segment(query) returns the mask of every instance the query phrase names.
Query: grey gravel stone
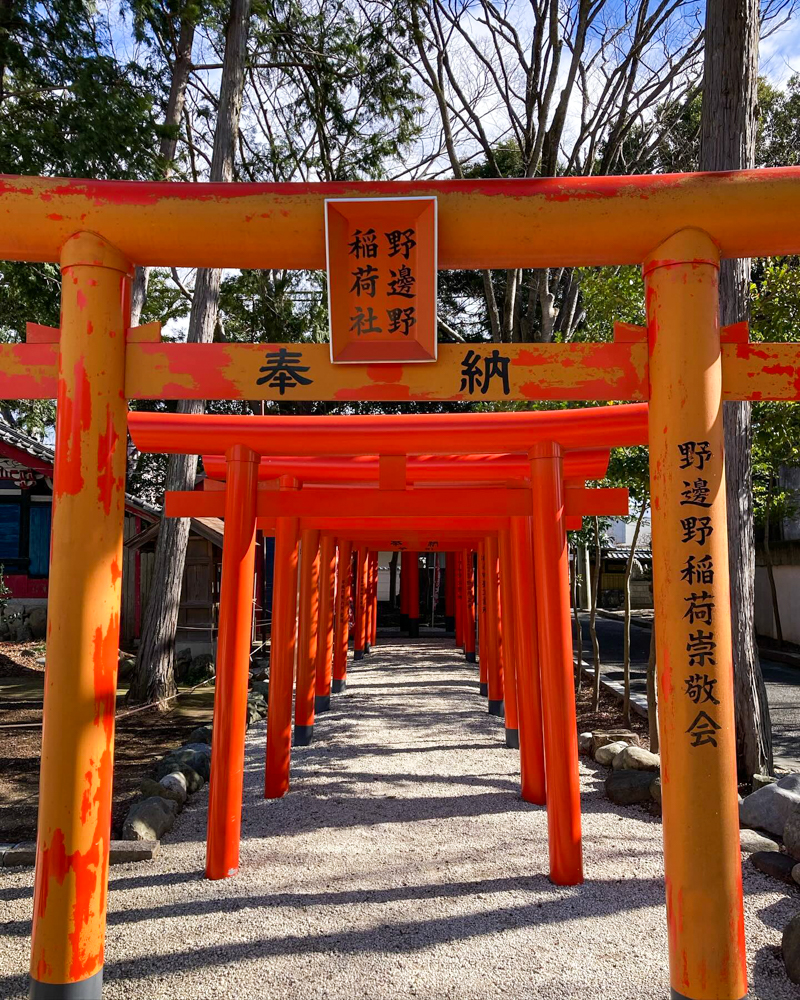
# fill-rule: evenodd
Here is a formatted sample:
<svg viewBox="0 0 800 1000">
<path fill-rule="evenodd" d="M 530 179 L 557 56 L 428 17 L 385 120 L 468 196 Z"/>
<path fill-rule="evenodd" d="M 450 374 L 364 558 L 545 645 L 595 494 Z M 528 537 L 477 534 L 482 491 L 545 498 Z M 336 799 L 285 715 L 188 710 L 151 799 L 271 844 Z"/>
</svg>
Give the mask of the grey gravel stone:
<svg viewBox="0 0 800 1000">
<path fill-rule="evenodd" d="M 656 775 L 652 780 L 649 787 L 650 794 L 653 800 L 660 806 L 662 802 L 662 784 L 660 775 Z"/>
<path fill-rule="evenodd" d="M 638 745 L 638 738 L 631 730 L 621 729 L 616 729 L 605 731 L 594 731 L 592 734 L 592 746 L 591 751 L 593 758 L 598 749 L 609 744 L 622 741 L 629 745 Z"/>
<path fill-rule="evenodd" d="M 786 852 L 796 860 L 800 860 L 800 805 L 794 808 L 789 814 L 785 823 L 782 838 Z"/>
<path fill-rule="evenodd" d="M 612 761 L 612 767 L 616 769 L 650 771 L 658 771 L 660 767 L 660 756 L 647 750 L 634 746 L 628 746 L 615 756 Z"/>
<path fill-rule="evenodd" d="M 787 855 L 772 851 L 762 851 L 751 854 L 750 861 L 760 871 L 790 885 L 796 885 L 792 876 L 792 871 L 796 864 L 795 860 Z"/>
<path fill-rule="evenodd" d="M 650 787 L 654 778 L 650 772 L 631 770 L 617 770 L 612 772 L 606 780 L 605 785 L 606 795 L 617 805 L 629 805 L 647 802 L 651 799 Z"/>
<path fill-rule="evenodd" d="M 621 741 L 605 744 L 601 746 L 595 751 L 594 756 L 595 761 L 605 766 L 610 766 L 615 756 L 628 746 L 627 742 Z"/>
<path fill-rule="evenodd" d="M 794 983 L 800 984 L 800 914 L 797 914 L 787 925 L 783 932 L 781 945 L 782 955 L 788 978 Z"/>
<path fill-rule="evenodd" d="M 201 775 L 204 780 L 208 781 L 210 774 L 210 759 L 208 753 L 181 748 L 167 754 L 157 766 L 158 779 L 175 769 L 175 765 L 185 765 L 191 768 Z"/>
<path fill-rule="evenodd" d="M 186 789 L 182 790 L 182 794 L 178 794 L 174 790 L 167 787 L 160 782 L 149 778 L 144 778 L 140 784 L 139 789 L 142 796 L 146 798 L 153 797 L 158 797 L 174 801 L 178 804 L 180 809 L 185 802 L 187 797 Z M 185 783 L 185 778 L 182 774 L 181 776 Z"/>
<path fill-rule="evenodd" d="M 743 853 L 748 854 L 752 854 L 758 852 L 780 851 L 780 841 L 758 831 L 746 828 L 740 829 L 740 846 Z"/>
<path fill-rule="evenodd" d="M 578 741 L 579 751 L 583 753 L 590 753 L 592 749 L 592 732 L 585 732 L 578 735 Z"/>
<path fill-rule="evenodd" d="M 155 778 L 159 780 L 169 774 L 179 772 L 185 777 L 187 784 L 187 790 L 190 796 L 197 792 L 204 784 L 204 777 L 188 764 L 171 760 L 165 759 L 158 762 L 154 768 Z"/>
<path fill-rule="evenodd" d="M 763 787 L 744 798 L 739 810 L 741 826 L 766 830 L 778 836 L 782 836 L 784 827 L 789 814 L 795 806 L 800 805 L 800 775 L 788 775 L 776 782 Z"/>
<path fill-rule="evenodd" d="M 122 834 L 124 840 L 160 840 L 163 835 L 171 829 L 178 812 L 178 803 L 174 801 L 160 797 L 153 796 L 143 799 L 132 806 L 124 822 Z"/>
<path fill-rule="evenodd" d="M 755 774 L 752 779 L 752 791 L 754 792 L 763 787 L 775 783 L 777 779 L 774 776 Z"/>
<path fill-rule="evenodd" d="M 109 848 L 109 864 L 113 865 L 146 860 L 150 860 L 158 854 L 159 843 L 157 840 L 129 841 L 111 840 Z M 3 863 L 5 867 L 12 867 L 33 866 L 35 862 L 36 846 L 34 842 L 12 845 L 3 855 Z"/>
<path fill-rule="evenodd" d="M 210 745 L 212 742 L 212 728 L 210 725 L 199 727 L 190 734 L 188 742 L 190 744 L 204 743 Z"/>
</svg>

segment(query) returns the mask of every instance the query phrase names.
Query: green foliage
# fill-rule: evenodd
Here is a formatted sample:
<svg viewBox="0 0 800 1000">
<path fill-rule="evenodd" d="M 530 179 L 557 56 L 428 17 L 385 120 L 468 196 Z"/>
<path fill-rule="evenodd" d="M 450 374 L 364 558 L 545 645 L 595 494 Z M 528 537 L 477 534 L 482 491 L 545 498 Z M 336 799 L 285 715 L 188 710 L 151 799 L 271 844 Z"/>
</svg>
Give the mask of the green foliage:
<svg viewBox="0 0 800 1000">
<path fill-rule="evenodd" d="M 387 161 L 402 155 L 419 132 L 420 98 L 413 88 L 410 72 L 402 66 L 398 51 L 405 44 L 388 19 L 366 14 L 344 0 L 260 0 L 253 29 L 254 61 L 263 68 L 252 80 L 257 96 L 258 120 L 247 130 L 247 151 L 241 171 L 249 178 L 275 180 L 305 179 L 338 180 L 379 179 L 385 176 Z"/>
<path fill-rule="evenodd" d="M 11 590 L 6 585 L 4 573 L 4 566 L 0 563 L 0 612 L 4 612 L 7 604 L 7 600 L 11 595 Z"/>
<path fill-rule="evenodd" d="M 586 317 L 573 339 L 581 341 L 613 341 L 614 323 L 619 322 L 644 325 L 645 321 L 643 281 L 640 268 L 632 266 L 579 268 L 582 302 Z"/>
<path fill-rule="evenodd" d="M 116 59 L 110 28 L 97 11 L 80 0 L 11 0 L 0 7 L 0 173 L 123 179 L 154 177 L 159 168 L 155 153 L 163 104 L 162 78 L 148 65 Z M 56 326 L 59 321 L 60 276 L 57 266 L 25 263 L 0 262 L 0 342 L 22 341 L 27 321 Z M 52 402 L 22 402 L 2 406 L 3 417 L 40 436 L 55 418 Z"/>
<path fill-rule="evenodd" d="M 3 20 L 0 24 L 0 172 L 33 175 L 59 175 L 99 178 L 144 178 L 156 175 L 157 165 L 153 150 L 163 107 L 159 77 L 146 66 L 121 62 L 115 58 L 109 26 L 81 0 L 50 0 L 34 3 L 29 0 L 14 0 L 3 6 Z"/>
</svg>

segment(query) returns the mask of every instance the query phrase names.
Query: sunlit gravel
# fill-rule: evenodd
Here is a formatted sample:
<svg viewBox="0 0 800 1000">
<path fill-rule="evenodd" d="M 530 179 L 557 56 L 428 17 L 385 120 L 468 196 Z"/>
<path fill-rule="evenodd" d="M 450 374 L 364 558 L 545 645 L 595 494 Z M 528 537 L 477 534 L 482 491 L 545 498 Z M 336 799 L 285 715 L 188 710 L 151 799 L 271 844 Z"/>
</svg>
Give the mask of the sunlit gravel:
<svg viewBox="0 0 800 1000">
<path fill-rule="evenodd" d="M 104 998 L 191 1000 L 214 998 L 302 1000 L 439 997 L 467 1000 L 498 996 L 561 1000 L 666 1000 L 668 987 L 660 822 L 640 810 L 615 807 L 601 795 L 605 771 L 582 759 L 585 885 L 558 889 L 547 880 L 547 824 L 544 809 L 522 803 L 518 795 L 518 756 L 504 747 L 502 723 L 489 715 L 478 693 L 476 671 L 440 642 L 421 640 L 413 644 L 385 643 L 350 671 L 347 690 L 317 722 L 313 745 L 293 751 L 292 791 L 280 802 L 263 800 L 264 723 L 249 730 L 241 867 L 237 877 L 216 883 L 202 879 L 207 792 L 195 795 L 154 861 L 111 869 Z M 800 908 L 800 896 L 744 864 L 751 996 L 760 1000 L 796 1000 L 800 991 L 786 980 L 779 950 L 781 929 Z M 32 871 L 0 873 L 0 997 L 24 998 L 29 944 Z"/>
</svg>

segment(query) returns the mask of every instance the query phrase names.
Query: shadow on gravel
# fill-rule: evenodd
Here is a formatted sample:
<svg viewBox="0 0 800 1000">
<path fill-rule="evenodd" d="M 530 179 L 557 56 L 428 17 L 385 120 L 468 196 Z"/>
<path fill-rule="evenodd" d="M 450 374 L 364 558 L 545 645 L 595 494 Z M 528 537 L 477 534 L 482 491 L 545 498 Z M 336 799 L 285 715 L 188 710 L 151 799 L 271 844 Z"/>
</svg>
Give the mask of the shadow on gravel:
<svg viewBox="0 0 800 1000">
<path fill-rule="evenodd" d="M 246 942 L 197 947 L 164 955 L 164 968 L 171 974 L 256 959 L 260 961 L 279 956 L 337 952 L 342 954 L 415 952 L 439 944 L 456 942 L 513 929 L 573 921 L 576 916 L 575 890 L 558 890 L 543 875 L 520 879 L 501 879 L 348 892 L 268 895 L 243 898 L 219 897 L 166 906 L 109 913 L 109 925 L 163 918 L 189 918 L 217 912 L 224 914 L 246 908 L 290 906 L 322 906 L 439 898 L 524 890 L 549 891 L 550 898 L 481 912 L 414 921 L 387 922 L 368 929 L 319 934 L 278 936 Z M 580 892 L 591 900 L 592 913 L 597 916 L 663 905 L 663 885 L 661 879 L 630 879 L 619 882 L 586 881 Z M 140 979 L 161 974 L 157 955 L 146 963 L 137 959 L 106 964 L 104 974 L 108 982 Z M 25 976 L 0 977 L 0 996 L 25 989 Z M 10 926 L 8 933 L 29 933 L 29 924 L 20 921 Z"/>
<path fill-rule="evenodd" d="M 769 946 L 765 945 L 756 952 L 755 961 L 750 970 L 750 987 L 758 990 L 758 995 L 765 997 L 774 996 L 781 990 L 786 990 L 787 977 L 779 946 Z"/>
</svg>

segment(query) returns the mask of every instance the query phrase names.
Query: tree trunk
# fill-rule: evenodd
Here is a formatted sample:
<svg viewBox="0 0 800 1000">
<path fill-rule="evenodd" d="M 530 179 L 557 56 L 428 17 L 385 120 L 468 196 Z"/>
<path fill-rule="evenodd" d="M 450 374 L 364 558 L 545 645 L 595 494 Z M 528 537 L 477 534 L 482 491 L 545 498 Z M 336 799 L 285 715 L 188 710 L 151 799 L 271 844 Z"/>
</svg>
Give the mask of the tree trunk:
<svg viewBox="0 0 800 1000">
<path fill-rule="evenodd" d="M 729 555 L 737 752 L 739 778 L 749 781 L 754 773 L 772 773 L 772 740 L 769 710 L 755 642 L 754 615 L 755 548 L 753 526 L 751 451 L 752 437 L 750 402 L 729 402 L 724 404 L 724 428 L 729 538 Z M 701 125 L 700 170 L 716 171 L 754 167 L 757 120 L 757 88 L 759 21 L 759 0 L 707 0 L 706 9 L 704 86 Z M 723 325 L 736 322 L 748 316 L 750 260 L 723 260 L 720 271 L 720 320 Z"/>
<path fill-rule="evenodd" d="M 771 554 L 769 533 L 770 527 L 771 506 L 773 487 L 773 477 L 770 471 L 767 497 L 764 530 L 764 557 L 771 593 L 774 620 L 776 631 L 776 636 L 779 646 L 783 646 L 782 624 L 774 574 L 774 568 Z"/>
<path fill-rule="evenodd" d="M 164 120 L 164 125 L 168 130 L 161 140 L 159 153 L 164 165 L 163 179 L 168 179 L 172 171 L 177 148 L 178 134 L 180 128 L 191 67 L 192 48 L 195 30 L 195 17 L 198 11 L 193 7 L 187 7 L 181 22 L 178 42 L 173 66 L 169 97 Z M 150 267 L 137 267 L 132 288 L 130 326 L 137 326 L 140 322 L 146 299 Z"/>
<path fill-rule="evenodd" d="M 594 671 L 592 701 L 592 709 L 595 713 L 599 711 L 600 695 L 600 674 L 601 666 L 599 640 L 596 628 L 596 616 L 599 592 L 599 586 L 602 560 L 599 518 L 594 516 L 595 554 L 590 601 L 590 615 L 589 624 L 593 655 L 593 663 Z"/>
<path fill-rule="evenodd" d="M 576 676 L 575 689 L 577 694 L 580 689 L 582 674 L 582 663 L 583 643 L 582 628 L 579 615 L 579 584 L 578 561 L 578 550 L 576 546 L 572 562 L 573 568 L 573 613 L 575 630 L 576 650 Z"/>
<path fill-rule="evenodd" d="M 162 517 L 157 543 L 151 591 L 129 696 L 131 701 L 156 702 L 164 708 L 165 699 L 175 692 L 174 671 L 174 644 L 190 523 L 188 519 Z M 232 0 L 230 18 L 227 26 L 218 111 L 210 176 L 215 183 L 232 181 L 241 109 L 251 0 Z M 191 343 L 211 343 L 216 326 L 221 272 L 216 269 L 198 269 L 196 278 L 187 340 Z M 167 489 L 192 490 L 195 482 L 197 456 L 171 455 L 168 462 Z M 203 400 L 179 401 L 177 409 L 178 413 L 203 413 Z"/>
<path fill-rule="evenodd" d="M 626 565 L 624 580 L 624 626 L 623 641 L 624 645 L 623 658 L 624 689 L 623 712 L 623 721 L 626 726 L 630 726 L 631 722 L 630 697 L 630 625 L 631 613 L 630 582 L 638 539 L 646 507 L 646 501 L 642 500 L 641 508 L 636 522 L 629 556 Z"/>
<path fill-rule="evenodd" d="M 647 698 L 650 751 L 658 754 L 660 745 L 659 736 L 657 704 L 656 645 L 655 640 L 655 618 L 652 625 L 650 646 L 647 670 Z"/>
</svg>

